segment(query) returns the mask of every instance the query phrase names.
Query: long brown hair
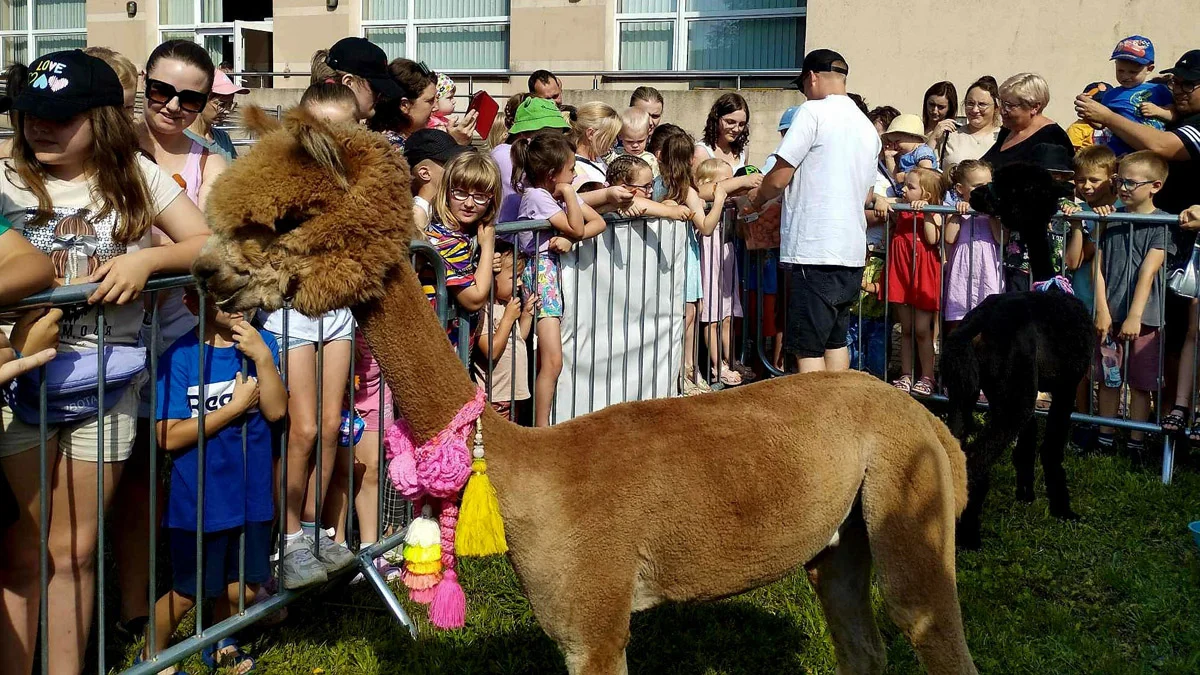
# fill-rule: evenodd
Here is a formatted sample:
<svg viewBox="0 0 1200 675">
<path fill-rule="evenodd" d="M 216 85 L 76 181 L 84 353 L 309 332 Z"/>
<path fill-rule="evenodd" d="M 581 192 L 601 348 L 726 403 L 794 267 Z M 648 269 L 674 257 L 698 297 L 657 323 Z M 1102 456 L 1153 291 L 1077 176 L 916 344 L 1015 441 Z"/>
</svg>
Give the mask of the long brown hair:
<svg viewBox="0 0 1200 675">
<path fill-rule="evenodd" d="M 674 124 L 661 124 L 655 128 L 648 148 L 658 159 L 661 179 L 667 191 L 665 198 L 682 205 L 688 196 L 689 188 L 695 187 L 692 169 L 692 162 L 695 146 L 693 138 L 684 130 Z"/>
<path fill-rule="evenodd" d="M 535 187 L 563 168 L 566 164 L 574 161 L 575 149 L 566 136 L 557 130 L 548 129 L 539 131 L 529 138 L 519 139 L 512 144 L 511 154 L 513 165 L 512 187 L 518 192 L 522 192 L 529 187 Z"/>
<path fill-rule="evenodd" d="M 740 155 L 747 144 L 749 139 L 751 119 L 749 105 L 741 95 L 730 91 L 718 98 L 713 104 L 708 114 L 703 135 L 703 141 L 711 148 L 715 149 L 720 131 L 720 118 L 740 110 L 746 112 L 746 123 L 740 135 L 730 144 L 730 148 L 735 155 Z"/>
<path fill-rule="evenodd" d="M 948 81 L 941 81 L 930 86 L 926 91 L 922 99 L 922 109 L 921 114 L 923 126 L 927 129 L 931 126 L 928 108 L 928 99 L 933 96 L 938 96 L 946 98 L 948 105 L 946 114 L 943 119 L 956 120 L 959 104 L 957 90 L 953 83 Z"/>
<path fill-rule="evenodd" d="M 86 167 L 92 198 L 101 208 L 92 217 L 93 221 L 101 221 L 115 211 L 118 221 L 111 238 L 118 243 L 129 244 L 142 238 L 154 224 L 155 214 L 152 207 L 150 192 L 138 162 L 139 146 L 131 119 L 121 106 L 101 106 L 81 114 L 89 115 L 93 139 Z M 24 136 L 26 114 L 18 112 L 14 115 L 15 132 L 10 163 L 6 168 L 6 177 L 11 183 L 13 172 L 24 187 L 38 199 L 38 209 L 32 224 L 45 224 L 53 214 L 53 203 L 45 186 L 49 173 L 36 158 L 34 151 Z"/>
</svg>

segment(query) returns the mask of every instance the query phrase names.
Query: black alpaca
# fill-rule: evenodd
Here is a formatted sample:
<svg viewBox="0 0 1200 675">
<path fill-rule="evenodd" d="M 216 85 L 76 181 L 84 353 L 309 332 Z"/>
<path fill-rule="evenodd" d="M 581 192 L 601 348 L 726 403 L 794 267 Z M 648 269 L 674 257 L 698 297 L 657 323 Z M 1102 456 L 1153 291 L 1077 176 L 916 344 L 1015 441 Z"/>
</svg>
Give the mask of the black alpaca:
<svg viewBox="0 0 1200 675">
<path fill-rule="evenodd" d="M 1040 451 L 1051 514 L 1063 519 L 1079 518 L 1071 509 L 1062 461 L 1078 384 L 1084 378 L 1096 347 L 1091 315 L 1080 300 L 1056 288 L 1049 291 L 1008 293 L 988 297 L 969 313 L 945 341 L 940 362 L 943 381 L 949 393 L 949 428 L 965 445 L 968 462 L 968 503 L 959 523 L 957 541 L 963 548 L 979 548 L 981 511 L 990 486 L 990 468 L 1015 438 L 1017 442 L 1013 455 L 1017 478 L 1016 499 L 1029 502 L 1034 500 L 1034 466 L 1038 431 L 1034 411 L 1038 391 L 1050 392 L 1053 398 Z M 1033 280 L 1040 281 L 1054 276 L 1046 228 L 1066 189 L 1042 169 L 1031 165 L 1010 165 L 997 171 L 991 185 L 979 188 L 970 198 L 973 209 L 998 217 L 1027 244 Z M 972 443 L 965 443 L 973 425 L 973 412 L 981 388 L 990 404 L 986 424 Z"/>
</svg>

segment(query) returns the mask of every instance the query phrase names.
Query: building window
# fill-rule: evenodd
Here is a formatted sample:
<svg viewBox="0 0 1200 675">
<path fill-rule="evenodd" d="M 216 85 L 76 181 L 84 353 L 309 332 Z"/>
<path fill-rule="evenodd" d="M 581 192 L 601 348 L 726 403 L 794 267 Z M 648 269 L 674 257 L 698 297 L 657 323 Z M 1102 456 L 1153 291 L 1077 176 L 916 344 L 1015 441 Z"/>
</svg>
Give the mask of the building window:
<svg viewBox="0 0 1200 675">
<path fill-rule="evenodd" d="M 807 0 L 619 0 L 617 16 L 617 63 L 620 70 L 766 70 L 799 68 L 803 60 L 806 10 Z"/>
<path fill-rule="evenodd" d="M 389 59 L 400 57 L 421 61 L 438 70 L 459 71 L 502 71 L 508 69 L 510 16 L 508 0 L 363 0 L 363 36 L 385 49 Z"/>
<path fill-rule="evenodd" d="M 179 39 L 193 41 L 206 48 L 215 66 L 238 72 L 268 72 L 272 70 L 272 0 L 159 0 L 159 33 L 161 41 Z M 267 78 L 253 77 L 242 82 L 247 86 L 266 86 Z"/>
<path fill-rule="evenodd" d="M 5 67 L 15 63 L 27 64 L 36 57 L 52 52 L 86 47 L 86 21 L 85 0 L 0 0 L 0 65 Z"/>
</svg>

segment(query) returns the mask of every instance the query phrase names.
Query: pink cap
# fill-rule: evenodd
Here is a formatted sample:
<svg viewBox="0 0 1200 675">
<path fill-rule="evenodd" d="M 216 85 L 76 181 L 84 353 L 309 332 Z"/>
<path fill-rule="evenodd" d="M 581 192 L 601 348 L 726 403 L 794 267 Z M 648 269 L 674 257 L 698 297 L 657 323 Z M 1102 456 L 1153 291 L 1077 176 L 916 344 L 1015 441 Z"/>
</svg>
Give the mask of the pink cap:
<svg viewBox="0 0 1200 675">
<path fill-rule="evenodd" d="M 213 84 L 211 90 L 212 93 L 218 95 L 243 94 L 248 94 L 250 89 L 242 87 L 240 89 L 224 72 L 218 69 L 215 72 Z"/>
</svg>

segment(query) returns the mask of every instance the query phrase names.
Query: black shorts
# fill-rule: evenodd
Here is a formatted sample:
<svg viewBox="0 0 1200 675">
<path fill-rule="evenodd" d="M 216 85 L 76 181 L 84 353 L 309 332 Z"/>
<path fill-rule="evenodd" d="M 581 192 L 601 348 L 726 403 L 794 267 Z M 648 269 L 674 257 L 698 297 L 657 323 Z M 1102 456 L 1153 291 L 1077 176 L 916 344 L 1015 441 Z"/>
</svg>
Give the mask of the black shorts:
<svg viewBox="0 0 1200 675">
<path fill-rule="evenodd" d="M 822 265 L 788 265 L 786 267 L 787 290 L 785 340 L 785 349 L 801 358 L 821 358 L 827 350 L 846 348 L 849 311 L 861 289 L 863 268 Z"/>
<path fill-rule="evenodd" d="M 244 526 L 203 534 L 204 598 L 223 596 L 227 585 L 238 582 L 240 547 L 240 534 L 245 531 L 245 583 L 265 583 L 269 577 L 269 557 L 273 542 L 270 522 L 254 522 Z M 173 575 L 173 590 L 187 597 L 195 598 L 197 586 L 196 571 L 196 531 L 177 528 L 168 528 L 168 539 Z"/>
</svg>

